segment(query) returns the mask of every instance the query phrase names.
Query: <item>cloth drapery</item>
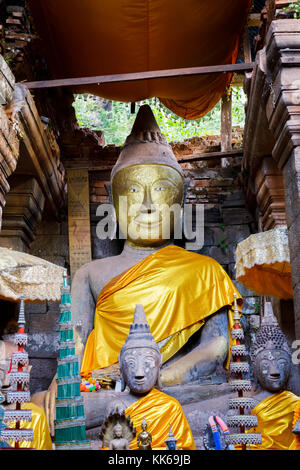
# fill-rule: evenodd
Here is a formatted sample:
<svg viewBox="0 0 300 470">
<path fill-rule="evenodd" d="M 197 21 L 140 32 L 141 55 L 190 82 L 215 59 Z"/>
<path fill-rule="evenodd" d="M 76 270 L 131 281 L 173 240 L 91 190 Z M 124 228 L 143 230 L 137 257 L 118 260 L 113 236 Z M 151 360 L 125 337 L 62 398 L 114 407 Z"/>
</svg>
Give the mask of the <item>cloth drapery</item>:
<svg viewBox="0 0 300 470">
<path fill-rule="evenodd" d="M 262 443 L 263 444 L 251 447 L 254 450 L 296 450 L 296 436 L 292 433 L 293 423 L 294 411 L 299 401 L 299 397 L 288 391 L 285 391 L 273 394 L 262 401 L 252 410 L 252 414 L 256 414 L 258 421 L 258 426 L 248 431 L 261 433 L 262 439 Z"/>
<path fill-rule="evenodd" d="M 128 73 L 236 63 L 238 50 L 251 0 L 215 0 L 211 2 L 204 0 L 72 0 L 71 5 L 69 0 L 30 0 L 29 4 L 37 30 L 45 41 L 45 47 L 52 73 L 52 78 L 71 78 Z M 170 109 L 178 115 L 187 119 L 195 119 L 204 115 L 219 101 L 231 79 L 231 74 L 219 73 L 208 75 L 91 85 L 79 87 L 75 91 L 82 93 L 91 93 L 112 100 L 130 102 L 140 101 L 147 98 L 157 97 Z"/>
<path fill-rule="evenodd" d="M 231 280 L 220 264 L 212 258 L 188 251 L 179 247 L 171 245 L 161 249 L 150 255 L 120 275 L 113 278 L 105 285 L 99 295 L 95 312 L 94 329 L 90 335 L 86 345 L 81 368 L 81 374 L 86 376 L 93 370 L 107 367 L 117 362 L 119 354 L 128 334 L 133 317 L 136 304 L 143 304 L 150 329 L 156 342 L 168 339 L 161 349 L 164 362 L 174 355 L 186 342 L 192 334 L 204 324 L 206 318 L 225 306 L 229 306 L 228 323 L 229 333 L 233 326 L 233 317 L 232 306 L 235 292 L 240 306 L 244 303 L 241 296 Z M 233 342 L 229 336 L 229 346 Z"/>
<path fill-rule="evenodd" d="M 147 431 L 151 433 L 152 437 L 152 449 L 165 450 L 166 448 L 165 440 L 169 437 L 169 425 L 171 425 L 173 435 L 177 441 L 177 448 L 185 450 L 195 450 L 195 445 L 191 430 L 187 420 L 181 407 L 177 400 L 170 396 L 153 388 L 146 396 L 141 398 L 125 410 L 126 416 L 130 416 L 131 420 L 136 428 L 136 436 L 130 445 L 131 450 L 137 449 L 137 436 L 142 431 L 141 424 L 145 418 L 148 424 Z"/>
</svg>

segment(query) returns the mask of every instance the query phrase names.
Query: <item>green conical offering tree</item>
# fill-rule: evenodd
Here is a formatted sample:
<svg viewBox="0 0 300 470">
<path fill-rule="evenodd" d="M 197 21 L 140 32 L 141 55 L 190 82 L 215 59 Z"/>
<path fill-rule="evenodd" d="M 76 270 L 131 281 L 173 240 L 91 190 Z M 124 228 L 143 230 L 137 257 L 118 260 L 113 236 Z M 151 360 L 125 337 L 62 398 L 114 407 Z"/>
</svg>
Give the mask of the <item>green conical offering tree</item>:
<svg viewBox="0 0 300 470">
<path fill-rule="evenodd" d="M 71 319 L 71 303 L 70 288 L 67 283 L 67 279 L 65 274 L 64 279 L 64 283 L 61 289 L 60 317 L 59 326 L 60 333 L 58 365 L 57 370 L 57 388 L 56 409 L 55 432 L 55 446 L 57 450 L 71 450 L 88 449 L 90 446 L 90 441 L 86 440 L 85 415 L 84 410 L 83 399 L 80 393 L 80 388 L 81 378 L 79 374 L 79 367 L 78 358 L 75 352 L 75 343 L 73 329 L 73 325 Z"/>
</svg>

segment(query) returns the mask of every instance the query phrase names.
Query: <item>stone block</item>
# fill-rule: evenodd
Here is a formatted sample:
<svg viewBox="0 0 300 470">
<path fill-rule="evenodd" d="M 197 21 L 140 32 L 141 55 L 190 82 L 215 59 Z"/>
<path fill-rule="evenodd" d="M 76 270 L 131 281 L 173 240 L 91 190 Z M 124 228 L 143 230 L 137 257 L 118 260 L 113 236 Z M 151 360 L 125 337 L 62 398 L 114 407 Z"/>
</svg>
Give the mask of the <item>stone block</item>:
<svg viewBox="0 0 300 470">
<path fill-rule="evenodd" d="M 222 248 L 215 246 L 213 246 L 209 248 L 209 256 L 211 257 L 223 265 L 227 265 L 229 262 L 228 253 L 226 249 L 224 251 Z"/>
<path fill-rule="evenodd" d="M 235 244 L 236 244 L 246 239 L 250 234 L 250 229 L 248 224 L 241 224 L 243 225 L 233 226 L 235 227 L 230 226 L 226 226 L 225 228 L 225 232 L 228 243 Z"/>
<path fill-rule="evenodd" d="M 59 332 L 48 331 L 46 332 L 41 331 L 34 333 L 28 335 L 28 339 L 27 352 L 31 358 L 56 358 L 58 353 Z"/>
<path fill-rule="evenodd" d="M 205 206 L 204 217 L 204 225 L 211 224 L 217 225 L 223 222 L 222 215 L 221 217 L 221 212 L 219 207 L 215 205 L 215 206 L 207 208 L 207 206 Z"/>
<path fill-rule="evenodd" d="M 223 204 L 223 207 L 227 208 L 232 207 L 241 207 L 245 206 L 245 197 L 242 191 L 238 190 L 239 191 L 235 191 L 225 197 Z"/>
<path fill-rule="evenodd" d="M 291 256 L 292 259 L 296 253 L 297 254 L 300 253 L 300 213 L 299 215 L 293 222 L 290 226 L 288 232 L 289 244 Z"/>
<path fill-rule="evenodd" d="M 247 224 L 253 221 L 253 217 L 247 209 L 243 208 L 237 208 L 231 207 L 233 208 L 222 208 L 222 214 L 225 225 L 240 225 Z"/>
<path fill-rule="evenodd" d="M 47 303 L 45 302 L 41 303 L 26 303 L 26 313 L 30 315 L 33 314 L 46 314 L 47 312 Z"/>
<path fill-rule="evenodd" d="M 33 315 L 28 316 L 29 320 L 27 327 L 29 334 L 44 333 L 49 333 L 58 331 L 59 313 L 57 309 L 56 314 L 52 314 L 48 310 L 48 314 L 39 314 L 37 313 Z M 25 313 L 28 315 L 28 312 Z"/>
<path fill-rule="evenodd" d="M 57 366 L 57 362 L 56 358 L 30 358 L 30 363 L 32 366 L 30 377 L 30 388 L 31 396 L 32 394 L 47 390 L 52 381 L 53 378 L 56 373 Z"/>
</svg>

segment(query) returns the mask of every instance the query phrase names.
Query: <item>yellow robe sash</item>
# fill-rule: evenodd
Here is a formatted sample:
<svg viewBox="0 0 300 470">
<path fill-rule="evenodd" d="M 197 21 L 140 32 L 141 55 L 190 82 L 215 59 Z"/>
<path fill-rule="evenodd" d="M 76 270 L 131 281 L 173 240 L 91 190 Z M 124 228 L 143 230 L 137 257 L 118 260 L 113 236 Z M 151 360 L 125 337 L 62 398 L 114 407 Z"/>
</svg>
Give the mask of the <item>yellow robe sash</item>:
<svg viewBox="0 0 300 470">
<path fill-rule="evenodd" d="M 166 450 L 165 440 L 169 437 L 169 423 L 171 426 L 174 437 L 177 441 L 177 448 L 187 450 L 195 450 L 196 448 L 190 427 L 181 406 L 177 400 L 170 396 L 153 388 L 148 394 L 140 399 L 125 410 L 126 416 L 130 416 L 131 421 L 136 429 L 136 437 L 129 446 L 131 450 L 138 449 L 137 444 L 137 436 L 142 431 L 141 424 L 145 417 L 148 424 L 147 431 L 151 433 L 152 437 L 152 449 L 157 449 Z"/>
<path fill-rule="evenodd" d="M 107 367 L 117 362 L 119 354 L 129 332 L 136 304 L 143 304 L 149 325 L 156 342 L 168 339 L 161 350 L 164 362 L 172 356 L 184 345 L 191 335 L 204 324 L 204 319 L 225 306 L 232 307 L 235 292 L 239 305 L 243 304 L 242 298 L 227 274 L 218 262 L 211 258 L 191 252 L 176 246 L 167 246 L 150 255 L 107 283 L 99 294 L 95 312 L 94 328 L 87 341 L 81 367 L 81 375 L 88 376 L 93 370 Z M 229 333 L 233 325 L 233 313 L 230 309 L 228 317 Z"/>
<path fill-rule="evenodd" d="M 299 401 L 299 397 L 288 391 L 284 391 L 272 395 L 263 400 L 253 409 L 251 414 L 256 414 L 258 421 L 258 426 L 247 432 L 261 432 L 262 440 L 262 445 L 250 446 L 254 450 L 296 450 L 296 436 L 292 433 L 293 425 L 294 411 Z"/>
<path fill-rule="evenodd" d="M 36 450 L 52 450 L 52 442 L 45 413 L 40 407 L 31 402 L 29 403 L 23 403 L 21 406 L 22 409 L 32 409 L 32 421 L 30 422 L 21 421 L 20 428 L 33 429 L 33 438 L 34 436 L 33 442 L 24 442 L 20 443 L 20 448 L 33 448 Z M 8 423 L 10 428 L 15 427 L 15 422 Z M 11 442 L 9 444 L 13 447 L 15 443 Z"/>
</svg>

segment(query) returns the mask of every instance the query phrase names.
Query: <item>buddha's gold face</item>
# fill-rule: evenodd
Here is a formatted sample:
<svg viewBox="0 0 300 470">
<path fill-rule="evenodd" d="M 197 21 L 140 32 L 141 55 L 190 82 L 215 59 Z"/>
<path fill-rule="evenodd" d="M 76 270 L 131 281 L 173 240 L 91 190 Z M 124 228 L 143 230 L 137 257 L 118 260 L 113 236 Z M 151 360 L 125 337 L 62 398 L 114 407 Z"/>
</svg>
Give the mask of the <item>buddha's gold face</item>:
<svg viewBox="0 0 300 470">
<path fill-rule="evenodd" d="M 112 190 L 113 202 L 120 228 L 123 234 L 131 244 L 139 246 L 156 246 L 162 244 L 173 236 L 174 228 L 175 213 L 182 207 L 184 194 L 184 182 L 182 176 L 174 169 L 166 165 L 150 164 L 140 164 L 127 167 L 119 171 L 114 177 L 112 184 Z"/>
</svg>

